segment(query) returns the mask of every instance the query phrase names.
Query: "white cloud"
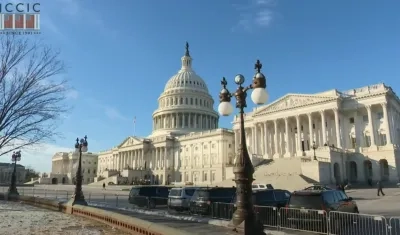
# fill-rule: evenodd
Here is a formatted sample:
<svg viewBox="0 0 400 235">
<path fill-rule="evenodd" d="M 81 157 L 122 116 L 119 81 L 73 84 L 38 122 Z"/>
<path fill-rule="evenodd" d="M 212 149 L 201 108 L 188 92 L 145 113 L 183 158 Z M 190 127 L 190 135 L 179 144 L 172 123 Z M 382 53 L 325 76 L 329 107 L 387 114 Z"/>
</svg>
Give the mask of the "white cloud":
<svg viewBox="0 0 400 235">
<path fill-rule="evenodd" d="M 111 119 L 117 120 L 121 120 L 125 121 L 129 119 L 122 114 L 116 109 L 112 107 L 107 106 L 103 106 L 104 111 L 106 116 Z"/>
<path fill-rule="evenodd" d="M 80 2 L 76 0 L 56 0 L 65 7 L 63 7 L 61 13 L 68 17 L 68 21 L 69 20 L 73 19 L 80 23 L 83 22 L 92 26 L 96 29 L 103 33 L 110 35 L 111 37 L 115 37 L 117 34 L 117 32 L 111 28 L 109 28 L 101 15 L 97 12 L 89 9 L 82 6 Z"/>
<path fill-rule="evenodd" d="M 79 92 L 77 90 L 73 89 L 69 90 L 66 94 L 66 98 L 69 99 L 74 99 L 72 100 L 78 99 L 79 95 Z"/>
<path fill-rule="evenodd" d="M 52 159 L 53 155 L 57 152 L 69 152 L 74 150 L 73 147 L 68 148 L 51 144 L 38 144 L 40 145 L 26 147 L 21 150 L 21 161 L 19 164 L 32 167 L 34 170 L 42 172 L 51 172 Z M 1 162 L 10 162 L 12 153 L 0 156 Z"/>
<path fill-rule="evenodd" d="M 242 30 L 250 31 L 259 28 L 265 28 L 270 26 L 274 19 L 275 14 L 272 8 L 276 6 L 276 0 L 250 0 L 249 4 L 243 4 L 239 5 L 237 4 L 233 5 L 233 6 L 239 14 L 239 18 L 237 23 L 232 29 L 233 31 Z"/>
<path fill-rule="evenodd" d="M 117 120 L 126 121 L 130 119 L 128 118 L 120 112 L 117 108 L 110 106 L 109 105 L 100 103 L 98 100 L 91 98 L 87 98 L 86 100 L 89 104 L 89 106 L 96 108 L 102 111 L 106 117 L 113 120 Z"/>
</svg>

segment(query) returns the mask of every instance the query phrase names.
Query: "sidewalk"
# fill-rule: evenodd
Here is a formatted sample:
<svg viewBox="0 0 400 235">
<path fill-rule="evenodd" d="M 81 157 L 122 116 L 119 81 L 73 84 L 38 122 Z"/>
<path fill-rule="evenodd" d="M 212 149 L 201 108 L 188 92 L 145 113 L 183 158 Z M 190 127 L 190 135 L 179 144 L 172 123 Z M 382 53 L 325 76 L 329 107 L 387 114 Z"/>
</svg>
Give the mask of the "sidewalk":
<svg viewBox="0 0 400 235">
<path fill-rule="evenodd" d="M 87 220 L 83 220 L 78 217 L 27 205 L 20 202 L 11 202 L 0 200 L 0 235 L 30 235 L 34 234 L 41 235 L 128 235 L 128 234 L 112 228 L 104 224 L 95 221 Z"/>
</svg>

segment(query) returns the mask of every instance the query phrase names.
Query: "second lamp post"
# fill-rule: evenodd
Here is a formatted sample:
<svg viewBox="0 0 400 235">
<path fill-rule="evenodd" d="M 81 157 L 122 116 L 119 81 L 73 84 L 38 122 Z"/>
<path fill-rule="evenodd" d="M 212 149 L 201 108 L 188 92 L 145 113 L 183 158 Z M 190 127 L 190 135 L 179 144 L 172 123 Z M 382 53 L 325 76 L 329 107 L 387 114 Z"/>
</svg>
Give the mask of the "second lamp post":
<svg viewBox="0 0 400 235">
<path fill-rule="evenodd" d="M 21 151 L 17 151 L 12 154 L 12 159 L 11 159 L 14 164 L 13 170 L 11 178 L 11 183 L 8 191 L 8 195 L 9 199 L 16 199 L 19 195 L 17 188 L 17 178 L 16 174 L 17 162 L 21 160 Z"/>
<path fill-rule="evenodd" d="M 234 165 L 233 172 L 235 176 L 234 182 L 235 180 L 237 191 L 237 202 L 236 200 L 237 209 L 233 215 L 233 224 L 237 226 L 244 222 L 244 235 L 255 235 L 264 234 L 262 225 L 258 220 L 253 208 L 252 197 L 252 187 L 254 168 L 250 159 L 246 144 L 246 138 L 244 124 L 244 108 L 247 107 L 246 100 L 248 90 L 252 89 L 253 91 L 251 95 L 252 101 L 256 104 L 263 104 L 267 102 L 268 98 L 268 94 L 266 91 L 266 78 L 261 72 L 262 65 L 258 59 L 255 65 L 256 72 L 252 80 L 252 84 L 246 87 L 242 86 L 245 81 L 244 75 L 238 74 L 234 80 L 238 86 L 235 93 L 230 93 L 226 86 L 227 86 L 227 82 L 225 78 L 222 79 L 221 84 L 223 88 L 219 94 L 220 102 L 218 109 L 219 113 L 223 116 L 229 116 L 233 111 L 233 107 L 230 102 L 232 97 L 236 97 L 236 106 L 239 110 L 240 118 L 240 144 L 237 150 L 238 152 Z"/>
<path fill-rule="evenodd" d="M 82 175 L 82 153 L 88 151 L 88 147 L 87 136 L 85 136 L 85 137 L 79 140 L 79 138 L 76 139 L 75 149 L 75 153 L 79 153 L 78 168 L 77 167 L 76 178 L 76 183 L 74 195 L 72 197 L 69 204 L 73 205 L 77 204 L 82 205 L 87 205 L 87 203 L 85 200 L 84 195 L 82 191 L 83 176 Z"/>
</svg>

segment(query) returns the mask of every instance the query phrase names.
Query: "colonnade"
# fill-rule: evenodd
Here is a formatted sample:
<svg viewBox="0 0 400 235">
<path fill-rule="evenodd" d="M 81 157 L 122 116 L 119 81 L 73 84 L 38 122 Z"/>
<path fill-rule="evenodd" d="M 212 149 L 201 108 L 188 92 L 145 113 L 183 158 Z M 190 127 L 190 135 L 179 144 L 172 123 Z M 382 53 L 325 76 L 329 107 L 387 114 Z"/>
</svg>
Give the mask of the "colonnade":
<svg viewBox="0 0 400 235">
<path fill-rule="evenodd" d="M 176 128 L 183 128 L 200 129 L 204 130 L 209 129 L 214 129 L 218 127 L 218 118 L 214 117 L 210 115 L 193 113 L 172 113 L 170 114 L 164 114 L 157 116 L 153 118 L 153 130 L 163 129 Z"/>
<path fill-rule="evenodd" d="M 353 111 L 341 111 L 336 108 L 317 111 L 304 114 L 283 117 L 272 120 L 260 121 L 255 121 L 251 126 L 246 128 L 246 144 L 251 154 L 263 155 L 265 157 L 272 158 L 298 156 L 303 156 L 305 151 L 311 150 L 314 142 L 318 146 L 322 146 L 327 145 L 342 148 L 370 147 L 382 145 L 392 144 L 390 129 L 390 121 L 388 115 L 387 103 L 372 105 L 368 105 Z M 239 130 L 235 130 L 235 143 L 240 143 L 240 135 Z M 378 134 L 386 140 L 377 140 L 376 135 Z M 382 122 L 376 120 L 382 116 Z M 367 120 L 362 120 L 367 116 Z M 366 141 L 367 137 L 371 141 Z M 379 114 L 382 109 L 382 115 Z M 366 115 L 363 115 L 366 110 Z"/>
</svg>

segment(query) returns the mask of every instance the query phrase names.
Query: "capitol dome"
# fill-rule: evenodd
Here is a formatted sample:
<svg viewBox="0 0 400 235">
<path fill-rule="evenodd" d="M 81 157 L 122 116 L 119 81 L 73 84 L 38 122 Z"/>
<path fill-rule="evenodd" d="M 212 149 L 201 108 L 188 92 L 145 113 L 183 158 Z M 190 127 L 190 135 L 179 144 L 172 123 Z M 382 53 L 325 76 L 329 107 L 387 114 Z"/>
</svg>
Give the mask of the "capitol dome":
<svg viewBox="0 0 400 235">
<path fill-rule="evenodd" d="M 192 59 L 189 52 L 189 46 L 187 42 L 185 55 L 181 59 L 181 68 L 178 73 L 171 77 L 166 84 L 163 92 L 158 99 L 159 107 L 153 114 L 153 131 L 152 135 L 173 134 L 177 135 L 197 131 L 214 129 L 218 127 L 218 121 L 219 117 L 213 108 L 214 101 L 209 93 L 207 86 L 203 79 L 192 70 Z"/>
</svg>

